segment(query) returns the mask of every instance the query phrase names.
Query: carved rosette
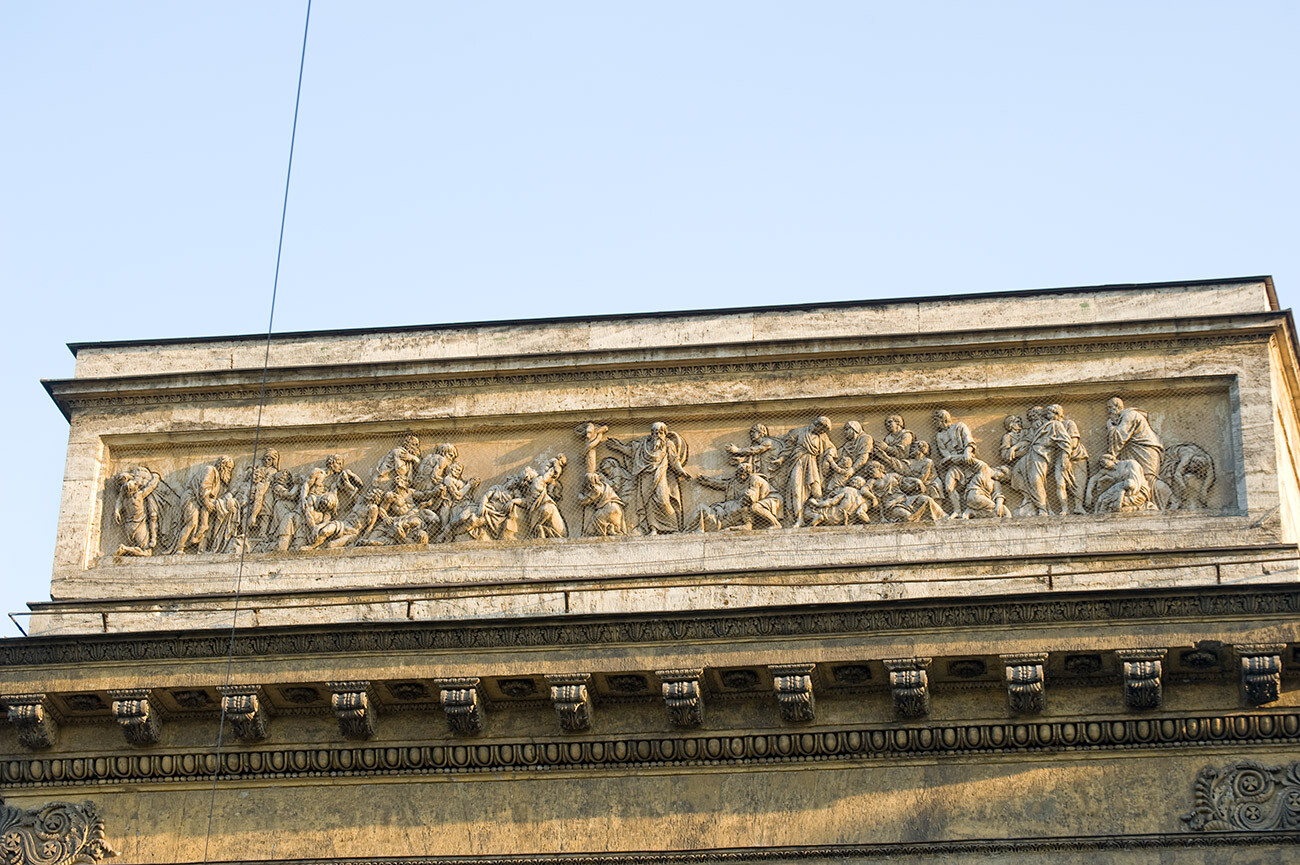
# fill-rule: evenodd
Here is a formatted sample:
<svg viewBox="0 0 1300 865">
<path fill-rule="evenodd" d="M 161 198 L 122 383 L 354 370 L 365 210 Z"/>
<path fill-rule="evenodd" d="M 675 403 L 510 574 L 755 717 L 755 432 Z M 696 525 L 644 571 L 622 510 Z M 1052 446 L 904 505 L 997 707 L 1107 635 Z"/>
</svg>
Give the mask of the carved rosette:
<svg viewBox="0 0 1300 865">
<path fill-rule="evenodd" d="M 588 685 L 591 677 L 589 673 L 572 673 L 546 676 L 551 692 L 551 697 L 561 729 L 567 732 L 581 732 L 590 728 L 592 721 L 592 705 Z"/>
<path fill-rule="evenodd" d="M 1013 715 L 1034 715 L 1042 713 L 1045 708 L 1045 666 L 1047 659 L 1047 653 L 1030 653 L 1000 656 L 1005 668 L 1009 709 Z"/>
<path fill-rule="evenodd" d="M 57 740 L 59 727 L 55 711 L 43 694 L 19 694 L 5 697 L 4 701 L 8 707 L 8 720 L 17 729 L 19 742 L 25 747 L 34 750 L 50 748 Z"/>
<path fill-rule="evenodd" d="M 921 658 L 887 659 L 883 663 L 889 675 L 895 715 L 904 718 L 914 718 L 923 717 L 929 713 L 928 667 L 932 658 L 922 657 Z"/>
<path fill-rule="evenodd" d="M 369 681 L 327 682 L 331 695 L 331 705 L 335 713 L 341 734 L 346 738 L 352 740 L 369 740 L 375 735 L 374 711 L 372 707 L 369 691 L 370 685 Z"/>
<path fill-rule="evenodd" d="M 700 678 L 703 674 L 702 668 L 655 671 L 661 681 L 662 693 L 671 723 L 675 726 L 685 728 L 693 728 L 702 726 L 704 713 Z"/>
<path fill-rule="evenodd" d="M 1124 686 L 1124 701 L 1126 706 L 1133 709 L 1154 709 L 1160 706 L 1162 699 L 1162 662 L 1167 652 L 1163 649 L 1134 649 L 1117 651 L 1117 655 L 1122 663 Z"/>
<path fill-rule="evenodd" d="M 449 728 L 454 735 L 475 736 L 483 732 L 484 714 L 479 689 L 480 679 L 476 677 L 460 677 L 435 680 L 434 684 L 440 691 L 440 701 L 447 719 Z"/>
<path fill-rule="evenodd" d="M 35 809 L 25 810 L 6 804 L 0 796 L 0 859 L 7 865 L 87 865 L 120 855 L 105 840 L 104 823 L 92 802 L 86 801 L 78 805 L 64 802 L 52 802 Z"/>
<path fill-rule="evenodd" d="M 1261 831 L 1292 830 L 1300 828 L 1300 761 L 1284 766 L 1270 767 L 1251 761 L 1242 761 L 1226 767 L 1207 767 L 1198 774 L 1195 785 L 1193 810 L 1181 818 L 1191 831 Z"/>
<path fill-rule="evenodd" d="M 794 723 L 805 723 L 815 719 L 815 701 L 813 687 L 814 664 L 788 664 L 769 666 L 774 678 L 775 692 L 783 721 Z"/>
<path fill-rule="evenodd" d="M 244 686 L 220 686 L 218 689 L 222 695 L 222 709 L 226 718 L 230 723 L 238 739 L 245 742 L 253 743 L 266 740 L 269 730 L 269 716 L 265 708 L 260 686 Z"/>
<path fill-rule="evenodd" d="M 1240 689 L 1243 702 L 1248 706 L 1259 706 L 1278 700 L 1280 696 L 1282 664 L 1281 654 L 1286 647 L 1282 644 L 1247 644 L 1234 647 L 1240 660 Z"/>
<path fill-rule="evenodd" d="M 161 722 L 156 708 L 151 704 L 149 688 L 109 690 L 108 694 L 112 700 L 112 714 L 121 727 L 126 741 L 132 746 L 141 747 L 156 745 L 159 740 Z"/>
</svg>

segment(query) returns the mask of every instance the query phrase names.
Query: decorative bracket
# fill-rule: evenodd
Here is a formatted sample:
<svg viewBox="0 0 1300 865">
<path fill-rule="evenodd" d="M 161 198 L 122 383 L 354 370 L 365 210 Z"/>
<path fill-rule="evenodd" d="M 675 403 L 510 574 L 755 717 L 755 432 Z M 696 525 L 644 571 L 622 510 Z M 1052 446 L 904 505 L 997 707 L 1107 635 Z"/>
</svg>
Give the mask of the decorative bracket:
<svg viewBox="0 0 1300 865">
<path fill-rule="evenodd" d="M 916 718 L 925 716 L 929 713 L 928 667 L 931 662 L 930 657 L 894 659 L 883 660 L 883 664 L 889 675 L 895 715 L 905 718 Z"/>
<path fill-rule="evenodd" d="M 366 681 L 326 682 L 331 692 L 331 704 L 337 718 L 341 734 L 346 738 L 352 740 L 367 740 L 373 738 L 375 731 L 374 711 L 371 705 L 370 694 L 370 683 Z"/>
<path fill-rule="evenodd" d="M 1046 702 L 1045 697 L 1045 665 L 1048 657 L 1047 653 L 1026 653 L 999 656 L 1005 668 L 1009 708 L 1013 715 L 1037 715 L 1044 711 Z"/>
<path fill-rule="evenodd" d="M 0 795 L 0 860 L 10 865 L 90 865 L 120 855 L 106 841 L 103 821 L 92 802 L 86 801 L 79 805 L 65 802 L 52 802 L 35 809 L 26 810 L 6 804 Z"/>
<path fill-rule="evenodd" d="M 592 703 L 588 688 L 591 675 L 587 673 L 571 673 L 567 674 L 546 675 L 546 679 L 550 687 L 551 695 L 561 729 L 567 732 L 580 732 L 589 729 L 592 722 Z"/>
<path fill-rule="evenodd" d="M 703 668 L 656 670 L 656 675 L 661 681 L 662 693 L 670 720 L 674 726 L 686 728 L 702 727 L 704 713 L 700 678 L 703 674 Z"/>
<path fill-rule="evenodd" d="M 1117 656 L 1122 663 L 1124 688 L 1124 702 L 1127 707 L 1133 709 L 1154 709 L 1160 706 L 1162 699 L 1162 662 L 1167 653 L 1167 649 L 1131 649 L 1116 651 Z"/>
<path fill-rule="evenodd" d="M 49 748 L 57 741 L 59 728 L 57 714 L 44 694 L 19 694 L 2 698 L 8 707 L 8 720 L 17 729 L 19 742 L 25 747 L 34 750 Z"/>
<path fill-rule="evenodd" d="M 815 716 L 815 701 L 813 689 L 813 675 L 816 664 L 787 664 L 768 666 L 774 677 L 774 685 L 782 720 L 786 722 L 799 723 L 812 721 Z"/>
<path fill-rule="evenodd" d="M 484 715 L 482 701 L 479 691 L 480 680 L 477 676 L 436 679 L 433 684 L 440 690 L 440 701 L 446 715 L 449 727 L 453 735 L 474 736 L 482 732 L 484 724 Z"/>
<path fill-rule="evenodd" d="M 252 743 L 263 741 L 267 738 L 269 725 L 269 715 L 263 703 L 264 697 L 260 686 L 252 685 L 237 685 L 233 686 L 219 686 L 218 690 L 222 695 L 222 710 L 238 738 L 242 741 Z"/>
<path fill-rule="evenodd" d="M 1278 700 L 1280 695 L 1282 664 L 1282 654 L 1285 644 L 1247 644 L 1233 646 L 1240 660 L 1240 689 L 1243 700 L 1247 706 L 1259 706 Z"/>
<path fill-rule="evenodd" d="M 126 740 L 131 746 L 144 747 L 158 744 L 161 725 L 157 709 L 151 705 L 149 688 L 130 689 L 109 690 L 108 694 L 112 700 L 111 709 L 113 716 L 122 728 Z"/>
</svg>

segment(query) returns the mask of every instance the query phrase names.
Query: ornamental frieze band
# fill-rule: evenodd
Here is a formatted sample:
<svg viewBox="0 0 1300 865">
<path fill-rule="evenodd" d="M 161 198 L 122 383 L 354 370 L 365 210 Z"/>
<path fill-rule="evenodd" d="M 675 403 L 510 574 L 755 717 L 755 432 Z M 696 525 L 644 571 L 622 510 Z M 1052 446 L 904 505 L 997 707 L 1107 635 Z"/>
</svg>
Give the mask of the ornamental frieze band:
<svg viewBox="0 0 1300 865">
<path fill-rule="evenodd" d="M 1035 517 L 1067 518 L 1094 514 L 1223 509 L 1215 456 L 1200 443 L 1160 437 L 1148 412 L 1114 395 L 1105 401 L 1105 423 L 1085 429 L 1058 403 L 1037 404 L 1001 418 L 999 435 L 991 441 L 975 436 L 970 425 L 945 408 L 931 410 L 924 427 L 912 430 L 902 414 L 890 414 L 873 434 L 857 419 L 837 425 L 825 415 L 784 431 L 757 421 L 741 439 L 720 445 L 713 463 L 726 466 L 715 475 L 696 469 L 687 438 L 667 423 L 655 420 L 642 435 L 624 439 L 611 435 L 608 423 L 579 423 L 570 441 L 577 465 L 562 451 L 542 454 L 490 484 L 472 473 L 455 442 L 428 444 L 408 433 L 381 455 L 363 478 L 340 452 L 295 470 L 286 466 L 279 448 L 267 447 L 247 466 L 226 455 L 163 474 L 146 463 L 127 464 L 111 473 L 104 499 L 119 540 L 111 553 L 116 557 L 432 545 L 469 541 L 541 541 L 569 537 L 613 538 L 694 532 L 753 531 Z"/>
</svg>

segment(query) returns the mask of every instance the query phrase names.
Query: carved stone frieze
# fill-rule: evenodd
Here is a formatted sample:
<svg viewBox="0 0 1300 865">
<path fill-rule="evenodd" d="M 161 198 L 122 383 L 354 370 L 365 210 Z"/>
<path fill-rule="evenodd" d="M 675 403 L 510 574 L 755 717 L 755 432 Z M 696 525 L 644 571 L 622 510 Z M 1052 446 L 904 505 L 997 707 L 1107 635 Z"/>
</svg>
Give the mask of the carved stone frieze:
<svg viewBox="0 0 1300 865">
<path fill-rule="evenodd" d="M 1038 715 L 1045 709 L 1046 702 L 1045 689 L 1045 666 L 1047 659 L 1047 653 L 1026 653 L 999 656 L 1004 666 L 1009 708 L 1013 715 Z"/>
<path fill-rule="evenodd" d="M 1166 649 L 1134 649 L 1116 651 L 1122 666 L 1124 694 L 1124 702 L 1127 707 L 1134 709 L 1154 709 L 1160 706 L 1162 699 L 1162 663 L 1167 653 Z"/>
<path fill-rule="evenodd" d="M 701 680 L 703 668 L 656 671 L 656 676 L 660 679 L 663 697 L 670 721 L 675 726 L 683 728 L 695 728 L 703 725 L 704 711 Z"/>
<path fill-rule="evenodd" d="M 18 694 L 4 697 L 3 701 L 8 707 L 7 714 L 9 722 L 16 728 L 20 744 L 29 749 L 38 750 L 49 748 L 57 742 L 59 729 L 57 714 L 44 694 Z"/>
<path fill-rule="evenodd" d="M 104 823 L 93 803 L 88 800 L 80 804 L 52 802 L 35 809 L 26 810 L 8 805 L 0 795 L 0 855 L 6 865 L 89 865 L 120 855 L 106 840 Z"/>
<path fill-rule="evenodd" d="M 1240 665 L 1240 689 L 1243 702 L 1248 706 L 1258 706 L 1277 701 L 1280 697 L 1282 664 L 1282 653 L 1285 649 L 1285 644 L 1245 644 L 1234 646 Z"/>
<path fill-rule="evenodd" d="M 161 722 L 157 708 L 151 701 L 149 689 L 123 689 L 107 691 L 112 701 L 111 710 L 114 717 L 121 727 L 126 741 L 133 746 L 142 747 L 155 745 L 159 742 Z"/>
<path fill-rule="evenodd" d="M 453 734 L 464 736 L 475 736 L 482 732 L 484 725 L 483 703 L 479 689 L 480 679 L 476 677 L 459 677 L 434 680 L 434 684 L 440 693 L 440 701 L 446 716 L 449 728 Z"/>
<path fill-rule="evenodd" d="M 591 728 L 593 710 L 589 687 L 591 676 L 588 672 L 564 674 L 547 675 L 546 679 L 550 688 L 551 697 L 561 729 L 567 732 L 580 732 Z"/>
<path fill-rule="evenodd" d="M 367 481 L 346 467 L 340 453 L 307 468 L 282 468 L 280 451 L 268 448 L 238 467 L 229 455 L 162 474 L 149 464 L 125 463 L 108 478 L 105 495 L 114 504 L 103 550 L 118 559 L 162 554 L 251 553 L 350 547 L 431 545 L 456 541 L 547 540 L 575 535 L 606 538 L 697 531 L 794 529 L 956 519 L 978 519 L 1209 508 L 1216 477 L 1215 456 L 1199 443 L 1164 444 L 1146 412 L 1112 397 L 1104 427 L 1081 428 L 1060 404 L 1037 405 L 1004 418 L 1002 439 L 983 448 L 970 423 L 941 408 L 931 413 L 932 432 L 909 430 L 901 415 L 890 415 L 880 431 L 854 418 L 837 425 L 826 415 L 781 433 L 760 422 L 750 426 L 746 442 L 721 445 L 728 472 L 714 476 L 692 472 L 688 440 L 664 421 L 655 421 L 645 435 L 625 440 L 609 435 L 610 425 L 591 420 L 576 427 L 584 463 L 570 527 L 561 507 L 566 455 L 545 452 L 485 489 L 461 461 L 458 445 L 445 441 L 430 448 L 412 433 L 389 443 Z M 686 509 L 685 484 L 721 491 L 722 500 Z"/>
<path fill-rule="evenodd" d="M 375 734 L 376 730 L 374 712 L 371 701 L 370 690 L 370 683 L 365 681 L 327 682 L 331 695 L 331 706 L 336 716 L 341 734 L 347 739 L 356 740 L 370 740 Z"/>
<path fill-rule="evenodd" d="M 773 676 L 776 697 L 783 721 L 794 723 L 811 722 L 815 717 L 815 701 L 813 683 L 815 664 L 786 664 L 769 666 L 769 669 Z"/>
<path fill-rule="evenodd" d="M 888 659 L 882 663 L 889 674 L 891 693 L 895 715 L 904 718 L 917 718 L 926 716 L 929 711 L 928 667 L 932 659 L 927 657 Z"/>
<path fill-rule="evenodd" d="M 246 742 L 259 742 L 266 739 L 269 731 L 269 714 L 265 705 L 265 697 L 260 686 L 234 685 L 236 686 L 219 686 L 218 690 L 222 695 L 222 711 L 239 740 Z"/>
<path fill-rule="evenodd" d="M 1300 829 L 1300 761 L 1283 766 L 1268 766 L 1252 761 L 1241 761 L 1226 767 L 1208 767 L 1200 771 L 1195 782 L 1193 810 L 1181 818 L 1189 830 L 1200 832 L 1233 831 L 1265 832 Z"/>
</svg>

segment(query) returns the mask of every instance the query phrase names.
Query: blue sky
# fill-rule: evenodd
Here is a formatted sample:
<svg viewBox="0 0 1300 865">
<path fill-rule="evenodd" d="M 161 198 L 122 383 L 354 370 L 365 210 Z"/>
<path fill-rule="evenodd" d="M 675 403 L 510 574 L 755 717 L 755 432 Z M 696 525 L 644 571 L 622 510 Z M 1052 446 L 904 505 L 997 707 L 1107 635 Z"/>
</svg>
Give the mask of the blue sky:
<svg viewBox="0 0 1300 865">
<path fill-rule="evenodd" d="M 1288 308 L 1300 287 L 1296 210 L 1300 3 L 1141 3 L 601 2 L 318 2 L 314 3 L 275 326 L 288 330 L 883 297 L 1271 273 Z M 150 3 L 9 2 L 0 3 L 0 274 L 9 313 L 3 349 L 6 569 L 0 589 L 4 612 L 47 597 L 67 427 L 37 381 L 72 374 L 65 342 L 258 331 L 265 329 L 305 4 L 294 2 Z"/>
</svg>

